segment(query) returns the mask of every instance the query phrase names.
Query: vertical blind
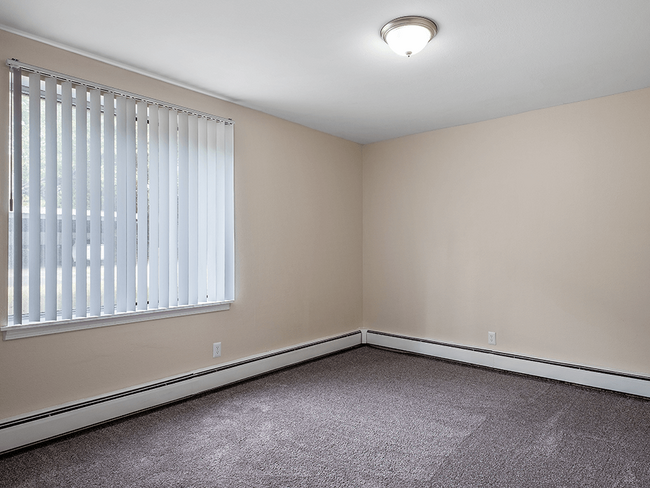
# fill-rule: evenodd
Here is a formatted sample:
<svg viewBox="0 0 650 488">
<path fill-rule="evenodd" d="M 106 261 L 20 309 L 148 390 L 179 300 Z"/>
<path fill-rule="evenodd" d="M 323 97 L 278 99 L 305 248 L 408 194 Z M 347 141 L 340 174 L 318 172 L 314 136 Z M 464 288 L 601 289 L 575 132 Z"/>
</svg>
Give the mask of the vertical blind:
<svg viewBox="0 0 650 488">
<path fill-rule="evenodd" d="M 12 70 L 13 190 L 9 231 L 9 325 L 66 320 L 168 308 L 234 301 L 234 172 L 233 121 L 168 104 L 16 62 L 9 61 Z"/>
</svg>

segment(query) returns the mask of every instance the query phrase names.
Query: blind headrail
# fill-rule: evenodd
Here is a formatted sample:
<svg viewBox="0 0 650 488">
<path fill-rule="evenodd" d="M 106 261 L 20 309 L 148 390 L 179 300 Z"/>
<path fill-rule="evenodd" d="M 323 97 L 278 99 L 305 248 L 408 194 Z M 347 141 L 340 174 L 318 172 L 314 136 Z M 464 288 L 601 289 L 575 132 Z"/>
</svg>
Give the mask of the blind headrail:
<svg viewBox="0 0 650 488">
<path fill-rule="evenodd" d="M 94 82 L 64 74 L 51 70 L 27 64 L 15 59 L 8 59 L 5 64 L 11 68 L 20 68 L 21 70 L 55 78 L 61 81 L 67 81 L 77 85 L 81 85 L 93 89 L 97 89 L 103 92 L 111 93 L 120 96 L 134 99 L 136 101 L 141 101 L 193 115 L 223 123 L 227 125 L 234 125 L 234 121 L 229 118 L 220 117 L 215 115 L 172 104 L 162 101 Z"/>
</svg>

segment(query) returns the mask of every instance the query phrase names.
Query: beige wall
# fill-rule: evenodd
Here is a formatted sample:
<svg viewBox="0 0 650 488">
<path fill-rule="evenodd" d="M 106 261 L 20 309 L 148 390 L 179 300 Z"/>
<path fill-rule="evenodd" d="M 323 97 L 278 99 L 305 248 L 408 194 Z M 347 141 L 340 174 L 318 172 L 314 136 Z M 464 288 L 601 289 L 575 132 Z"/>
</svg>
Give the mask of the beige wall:
<svg viewBox="0 0 650 488">
<path fill-rule="evenodd" d="M 497 350 L 650 375 L 650 88 L 633 92 L 372 144 L 363 147 L 363 177 L 364 327 L 488 349 L 487 331 L 497 331 Z"/>
<path fill-rule="evenodd" d="M 174 86 L 4 32 L 0 30 L 0 94 L 0 212 L 6 215 L 8 204 L 8 70 L 3 61 L 10 58 L 225 117 L 236 120 L 236 166 L 237 300 L 230 311 L 9 341 L 0 341 L 0 419 L 108 392 L 246 356 L 360 328 L 362 319 L 361 147 L 356 144 L 226 102 Z M 7 221 L 0 223 L 0 262 L 6 270 Z M 223 357 L 212 360 L 211 346 L 215 341 L 222 341 Z M 0 300 L 0 316 L 6 316 L 6 300 Z M 6 297 L 6 283 L 1 282 L 0 296 Z"/>
</svg>

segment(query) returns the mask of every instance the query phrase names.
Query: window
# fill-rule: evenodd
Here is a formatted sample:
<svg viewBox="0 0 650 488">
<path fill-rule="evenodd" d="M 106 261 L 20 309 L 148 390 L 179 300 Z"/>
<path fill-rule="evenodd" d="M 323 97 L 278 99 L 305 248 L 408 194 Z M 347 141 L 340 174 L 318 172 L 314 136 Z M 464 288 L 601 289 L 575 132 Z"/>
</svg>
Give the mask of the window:
<svg viewBox="0 0 650 488">
<path fill-rule="evenodd" d="M 16 337 L 176 315 L 224 309 L 234 300 L 234 173 L 233 121 L 161 102 L 13 61 L 8 61 L 12 74 L 13 169 L 12 201 L 9 219 L 9 309 L 7 326 L 1 328 L 6 338 Z"/>
</svg>

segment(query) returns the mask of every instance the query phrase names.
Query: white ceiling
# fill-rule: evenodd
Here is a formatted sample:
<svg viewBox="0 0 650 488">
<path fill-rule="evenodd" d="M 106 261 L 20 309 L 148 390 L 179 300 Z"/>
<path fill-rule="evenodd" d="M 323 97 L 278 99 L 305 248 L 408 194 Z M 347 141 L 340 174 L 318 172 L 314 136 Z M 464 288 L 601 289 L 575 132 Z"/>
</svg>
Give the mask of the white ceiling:
<svg viewBox="0 0 650 488">
<path fill-rule="evenodd" d="M 650 86 L 650 0 L 329 0 L 323 1 L 289 0 L 1 0 L 0 22 L 4 27 L 191 86 L 233 102 L 360 143 L 367 143 L 646 87 Z M 395 55 L 381 39 L 378 31 L 388 20 L 405 15 L 420 15 L 435 19 L 440 31 L 424 51 L 409 59 Z"/>
</svg>

